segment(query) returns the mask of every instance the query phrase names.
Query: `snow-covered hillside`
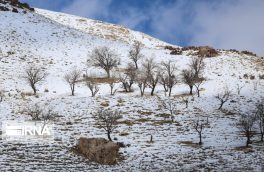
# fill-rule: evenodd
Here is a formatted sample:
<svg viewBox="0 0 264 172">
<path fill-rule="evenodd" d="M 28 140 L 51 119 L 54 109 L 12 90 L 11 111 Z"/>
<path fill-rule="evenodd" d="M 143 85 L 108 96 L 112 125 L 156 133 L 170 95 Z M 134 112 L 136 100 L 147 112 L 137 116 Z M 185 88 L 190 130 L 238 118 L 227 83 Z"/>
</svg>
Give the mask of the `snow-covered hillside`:
<svg viewBox="0 0 264 172">
<path fill-rule="evenodd" d="M 238 112 L 248 112 L 254 109 L 255 103 L 260 100 L 264 94 L 264 82 L 259 76 L 264 74 L 263 58 L 230 51 L 219 50 L 220 56 L 205 59 L 205 74 L 206 80 L 202 85 L 201 97 L 188 95 L 189 87 L 181 82 L 180 72 L 188 67 L 191 58 L 187 52 L 180 55 L 171 55 L 169 50 L 163 47 L 171 45 L 139 32 L 133 31 L 123 27 L 89 19 L 38 9 L 34 12 L 18 8 L 18 13 L 7 11 L 0 11 L 0 91 L 4 90 L 4 98 L 0 105 L 0 121 L 7 120 L 26 120 L 31 118 L 25 114 L 25 110 L 29 104 L 40 103 L 41 105 L 50 104 L 59 115 L 55 122 L 55 140 L 48 143 L 15 143 L 0 139 L 0 169 L 18 171 L 126 171 L 193 171 L 197 170 L 206 171 L 259 171 L 263 170 L 264 154 L 264 145 L 258 141 L 258 136 L 254 136 L 252 147 L 245 149 L 238 149 L 245 144 L 245 140 L 235 125 L 239 116 Z M 151 89 L 146 88 L 146 95 L 142 98 L 136 83 L 133 87 L 135 91 L 131 93 L 122 92 L 121 84 L 117 82 L 118 89 L 117 94 L 111 97 L 109 85 L 101 82 L 99 92 L 96 97 L 92 97 L 85 83 L 78 83 L 76 90 L 76 96 L 70 96 L 70 89 L 63 77 L 66 72 L 74 68 L 80 69 L 84 75 L 87 71 L 98 76 L 105 76 L 104 70 L 87 66 L 87 61 L 93 49 L 97 47 L 107 46 L 116 52 L 121 59 L 120 71 L 129 62 L 128 53 L 135 40 L 145 44 L 142 52 L 146 58 L 153 58 L 157 63 L 170 60 L 176 64 L 177 70 L 178 83 L 173 89 L 172 98 L 177 110 L 174 124 L 163 118 L 169 112 L 160 107 L 162 100 L 168 100 L 164 95 L 162 86 L 158 85 L 154 96 L 149 95 Z M 111 166 L 104 166 L 89 162 L 82 157 L 70 151 L 80 137 L 106 137 L 104 131 L 95 127 L 91 113 L 103 104 L 108 104 L 111 109 L 121 111 L 123 118 L 113 137 L 129 146 L 121 149 L 124 160 L 117 165 Z M 39 85 L 37 96 L 30 95 L 31 89 L 23 78 L 27 66 L 33 63 L 47 71 L 48 75 L 44 82 Z M 197 118 L 209 120 L 210 125 L 204 130 L 202 146 L 197 145 L 198 137 L 192 125 L 193 120 Z M 222 111 L 217 110 L 219 103 L 215 96 L 227 86 L 232 92 L 232 97 Z M 181 97 L 188 97 L 190 106 L 186 109 Z M 239 96 L 237 92 L 237 85 L 243 86 Z M 12 9 L 10 5 L 0 3 L 1 6 Z M 155 142 L 148 142 L 151 134 Z M 250 78 L 244 77 L 246 73 Z"/>
</svg>

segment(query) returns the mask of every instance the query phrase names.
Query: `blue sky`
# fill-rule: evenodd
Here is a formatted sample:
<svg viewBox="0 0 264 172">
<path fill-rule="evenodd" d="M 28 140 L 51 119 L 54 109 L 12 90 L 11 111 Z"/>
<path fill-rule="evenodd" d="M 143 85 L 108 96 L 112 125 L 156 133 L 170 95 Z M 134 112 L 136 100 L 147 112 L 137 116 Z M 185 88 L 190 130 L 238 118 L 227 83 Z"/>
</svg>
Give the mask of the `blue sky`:
<svg viewBox="0 0 264 172">
<path fill-rule="evenodd" d="M 20 0 L 26 2 L 35 7 L 72 14 L 85 17 L 123 25 L 129 28 L 143 32 L 170 43 L 182 46 L 193 45 L 209 45 L 218 48 L 230 49 L 249 50 L 258 54 L 264 56 L 264 22 L 262 21 L 264 16 L 264 0 Z"/>
</svg>

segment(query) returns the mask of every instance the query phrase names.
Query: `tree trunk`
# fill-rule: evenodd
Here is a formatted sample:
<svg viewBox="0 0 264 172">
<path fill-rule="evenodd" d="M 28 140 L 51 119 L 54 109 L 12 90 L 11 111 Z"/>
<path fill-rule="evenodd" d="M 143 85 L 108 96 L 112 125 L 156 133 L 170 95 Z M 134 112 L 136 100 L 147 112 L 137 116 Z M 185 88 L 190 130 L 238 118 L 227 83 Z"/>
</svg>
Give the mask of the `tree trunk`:
<svg viewBox="0 0 264 172">
<path fill-rule="evenodd" d="M 143 97 L 144 93 L 143 89 L 142 91 L 141 89 L 141 97 Z"/>
<path fill-rule="evenodd" d="M 171 96 L 172 88 L 169 88 L 169 98 Z"/>
<path fill-rule="evenodd" d="M 154 94 L 155 87 L 153 87 L 151 91 L 151 96 L 155 95 Z"/>
<path fill-rule="evenodd" d="M 198 87 L 197 89 L 198 97 L 200 97 L 200 91 Z"/>
<path fill-rule="evenodd" d="M 192 89 L 193 91 L 193 86 L 191 85 L 189 85 L 190 91 L 190 95 L 192 95 L 193 94 Z"/>
<path fill-rule="evenodd" d="M 250 143 L 250 139 L 251 138 L 247 137 L 246 147 L 248 147 Z"/>
<path fill-rule="evenodd" d="M 112 141 L 110 134 L 112 133 L 108 132 L 107 133 L 107 134 L 109 141 Z"/>
<path fill-rule="evenodd" d="M 138 66 L 137 61 L 134 61 L 136 69 L 138 69 Z"/>
<path fill-rule="evenodd" d="M 202 133 L 199 133 L 199 137 L 200 141 L 199 139 L 199 145 L 202 145 Z"/>
<path fill-rule="evenodd" d="M 73 83 L 71 88 L 73 89 L 71 89 L 72 93 L 72 96 L 74 96 L 75 86 Z"/>
<path fill-rule="evenodd" d="M 128 85 L 128 91 L 131 92 L 132 92 L 132 88 L 133 82 L 130 82 Z"/>
<path fill-rule="evenodd" d="M 35 96 L 37 91 L 34 85 L 32 87 L 34 94 Z"/>
<path fill-rule="evenodd" d="M 220 108 L 219 106 L 218 110 L 221 110 L 224 103 L 222 102 L 221 101 Z"/>
<path fill-rule="evenodd" d="M 110 70 L 106 70 L 107 74 L 107 78 L 110 78 Z"/>
<path fill-rule="evenodd" d="M 262 131 L 261 133 L 261 142 L 263 142 L 264 140 L 264 133 Z"/>
<path fill-rule="evenodd" d="M 128 88 L 127 83 L 124 82 L 122 83 L 126 93 L 127 91 L 128 93 L 128 89 L 127 86 Z"/>
</svg>

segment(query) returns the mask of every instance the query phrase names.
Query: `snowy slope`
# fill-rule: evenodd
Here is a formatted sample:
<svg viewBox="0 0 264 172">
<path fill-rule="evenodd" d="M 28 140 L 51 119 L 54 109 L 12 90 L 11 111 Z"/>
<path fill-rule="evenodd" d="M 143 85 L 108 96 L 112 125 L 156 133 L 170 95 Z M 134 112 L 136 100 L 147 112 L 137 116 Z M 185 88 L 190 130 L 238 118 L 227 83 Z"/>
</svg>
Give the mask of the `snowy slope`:
<svg viewBox="0 0 264 172">
<path fill-rule="evenodd" d="M 249 150 L 238 150 L 237 147 L 243 146 L 245 142 L 235 125 L 238 116 L 237 112 L 248 112 L 264 94 L 264 81 L 258 78 L 260 74 L 264 74 L 263 60 L 258 57 L 245 55 L 227 51 L 221 51 L 220 56 L 205 59 L 206 65 L 205 73 L 206 81 L 202 86 L 203 90 L 199 99 L 196 95 L 189 97 L 189 106 L 187 110 L 179 97 L 188 94 L 188 87 L 180 82 L 173 89 L 173 100 L 176 104 L 177 110 L 175 117 L 175 123 L 165 123 L 162 115 L 169 113 L 160 107 L 160 101 L 166 99 L 162 87 L 158 86 L 155 97 L 149 96 L 150 91 L 147 87 L 145 98 L 140 97 L 138 86 L 134 85 L 135 92 L 126 94 L 121 92 L 120 83 L 116 84 L 119 91 L 115 96 L 110 96 L 108 84 L 100 84 L 100 90 L 97 97 L 92 98 L 88 89 L 83 83 L 78 84 L 76 91 L 76 96 L 70 96 L 70 89 L 63 79 L 64 73 L 76 67 L 85 73 L 86 69 L 100 76 L 106 75 L 102 70 L 95 68 L 87 68 L 86 62 L 93 48 L 100 46 L 108 46 L 117 52 L 121 59 L 121 69 L 129 62 L 128 51 L 135 40 L 142 42 L 145 46 L 142 53 L 148 58 L 153 57 L 156 62 L 171 60 L 175 62 L 178 68 L 178 75 L 182 69 L 186 69 L 191 57 L 187 55 L 170 55 L 171 52 L 160 47 L 168 44 L 146 35 L 119 26 L 60 13 L 37 9 L 36 13 L 27 11 L 26 13 L 19 9 L 19 14 L 8 11 L 0 11 L 0 48 L 3 54 L 0 61 L 0 89 L 6 90 L 4 101 L 0 103 L 0 121 L 13 119 L 20 120 L 31 119 L 25 113 L 26 106 L 33 103 L 51 104 L 59 115 L 55 123 L 56 133 L 54 142 L 48 143 L 15 143 L 0 139 L 0 169 L 18 171 L 124 171 L 205 171 L 209 170 L 216 171 L 259 171 L 263 170 L 264 154 L 264 145 L 257 142 L 258 137 L 254 137 L 254 143 Z M 108 167 L 88 162 L 83 158 L 72 153 L 70 149 L 76 142 L 79 137 L 105 137 L 105 131 L 94 127 L 94 121 L 91 114 L 104 102 L 109 102 L 109 108 L 120 110 L 123 116 L 122 122 L 112 137 L 131 146 L 121 149 L 124 161 L 117 165 Z M 38 86 L 38 96 L 23 95 L 32 91 L 22 78 L 26 66 L 31 63 L 44 67 L 49 75 L 43 83 Z M 192 120 L 198 118 L 209 120 L 210 126 L 204 130 L 204 143 L 201 147 L 196 144 L 183 144 L 192 142 L 198 143 L 197 134 L 192 126 Z M 215 97 L 227 85 L 233 93 L 232 101 L 226 104 L 223 111 L 216 110 L 219 104 Z M 237 94 L 237 84 L 244 85 L 240 95 Z M 245 79 L 243 74 L 254 75 L 255 79 Z M 154 138 L 154 143 L 148 143 L 151 133 Z M 121 133 L 129 133 L 122 137 Z"/>
<path fill-rule="evenodd" d="M 134 31 L 127 28 L 121 26 L 103 22 L 102 21 L 94 20 L 89 19 L 71 15 L 66 15 L 62 13 L 54 12 L 49 11 L 40 9 L 36 9 L 37 13 L 49 18 L 62 24 L 69 27 L 91 34 L 91 35 L 95 35 L 105 39 L 114 40 L 120 40 L 129 44 L 131 44 L 135 41 L 137 41 L 141 42 L 146 46 L 152 48 L 170 45 L 170 44 L 161 41 L 157 39 L 143 33 Z"/>
</svg>

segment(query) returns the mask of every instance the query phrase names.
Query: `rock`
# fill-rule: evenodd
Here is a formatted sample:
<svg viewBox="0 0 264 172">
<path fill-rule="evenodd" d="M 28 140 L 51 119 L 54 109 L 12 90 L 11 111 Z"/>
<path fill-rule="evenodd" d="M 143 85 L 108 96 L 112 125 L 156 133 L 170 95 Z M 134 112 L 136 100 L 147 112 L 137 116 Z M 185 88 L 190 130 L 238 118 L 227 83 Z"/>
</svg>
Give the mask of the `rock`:
<svg viewBox="0 0 264 172">
<path fill-rule="evenodd" d="M 94 161 L 100 164 L 111 165 L 113 165 L 117 163 L 119 158 L 119 150 L 120 146 L 117 144 L 113 142 L 107 140 L 103 138 L 80 138 L 77 147 L 78 152 L 85 156 L 87 158 L 92 161 Z"/>
<path fill-rule="evenodd" d="M 12 12 L 17 13 L 18 13 L 18 11 L 15 7 L 14 9 L 13 7 Z"/>
<path fill-rule="evenodd" d="M 3 6 L 0 6 L 0 11 L 9 11 L 9 9 Z"/>
</svg>

